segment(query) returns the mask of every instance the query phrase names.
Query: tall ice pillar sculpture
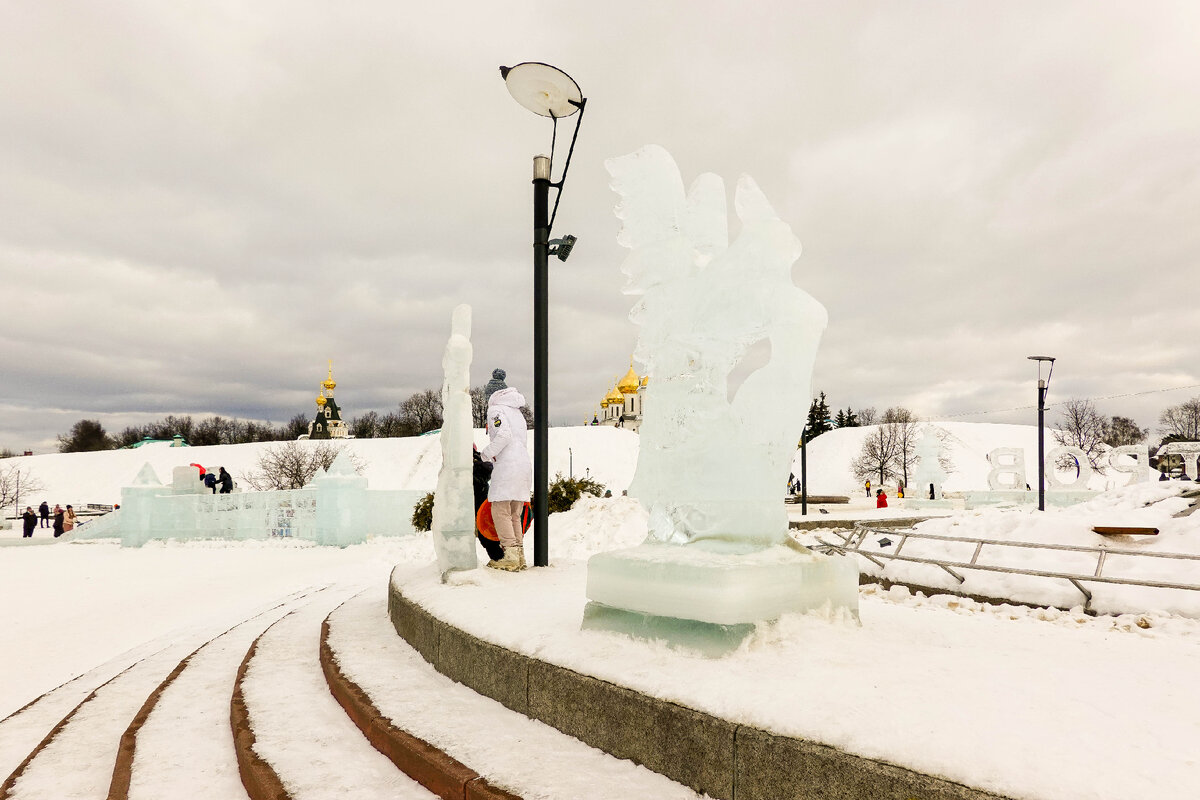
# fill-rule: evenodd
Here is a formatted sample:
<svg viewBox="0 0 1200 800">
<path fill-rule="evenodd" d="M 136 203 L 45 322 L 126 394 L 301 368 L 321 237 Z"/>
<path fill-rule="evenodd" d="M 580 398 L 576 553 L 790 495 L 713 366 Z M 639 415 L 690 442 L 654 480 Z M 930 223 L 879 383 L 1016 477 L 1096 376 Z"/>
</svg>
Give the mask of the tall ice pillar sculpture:
<svg viewBox="0 0 1200 800">
<path fill-rule="evenodd" d="M 630 317 L 641 328 L 635 356 L 649 376 L 637 467 L 629 492 L 649 511 L 649 538 L 639 547 L 598 554 L 589 560 L 584 628 L 616 630 L 668 641 L 715 656 L 734 648 L 761 622 L 829 605 L 857 615 L 858 564 L 850 558 L 813 553 L 789 538 L 783 492 L 811 393 L 811 373 L 828 314 L 822 305 L 792 282 L 791 271 L 801 245 L 748 175 L 739 179 L 734 204 L 742 229 L 734 242 L 729 243 L 725 188 L 719 176 L 703 174 L 686 193 L 676 164 L 663 148 L 650 146 L 606 163 L 620 199 L 616 212 L 623 224 L 617 241 L 631 251 L 621 268 L 628 278 L 625 293 L 639 296 Z M 770 351 L 768 362 L 735 387 L 729 378 L 751 349 Z"/>
<path fill-rule="evenodd" d="M 443 406 L 443 424 L 440 435 L 442 462 L 435 494 L 432 524 L 433 541 L 439 570 L 443 576 L 452 571 L 475 569 L 477 564 L 472 466 L 473 429 L 469 377 L 469 369 L 473 354 L 470 340 L 471 328 L 471 306 L 462 303 L 453 310 L 451 335 L 447 343 L 443 359 L 444 379 L 442 390 Z"/>
</svg>

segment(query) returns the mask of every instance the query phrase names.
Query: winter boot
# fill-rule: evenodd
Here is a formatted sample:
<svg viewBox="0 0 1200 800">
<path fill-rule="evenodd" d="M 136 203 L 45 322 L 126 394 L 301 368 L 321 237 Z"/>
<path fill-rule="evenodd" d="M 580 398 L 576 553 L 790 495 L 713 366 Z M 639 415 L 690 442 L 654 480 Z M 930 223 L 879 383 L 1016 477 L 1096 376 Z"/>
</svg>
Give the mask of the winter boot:
<svg viewBox="0 0 1200 800">
<path fill-rule="evenodd" d="M 507 571 L 519 571 L 524 569 L 523 547 L 518 545 L 505 549 L 503 558 L 498 561 L 494 562 L 494 568 Z M 487 566 L 493 566 L 492 562 Z"/>
</svg>

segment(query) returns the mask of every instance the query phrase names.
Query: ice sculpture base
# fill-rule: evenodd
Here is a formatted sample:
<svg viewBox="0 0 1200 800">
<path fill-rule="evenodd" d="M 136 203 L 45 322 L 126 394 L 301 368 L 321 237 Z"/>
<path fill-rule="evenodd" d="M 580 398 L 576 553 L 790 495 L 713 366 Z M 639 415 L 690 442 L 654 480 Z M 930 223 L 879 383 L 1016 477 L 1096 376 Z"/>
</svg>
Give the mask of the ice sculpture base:
<svg viewBox="0 0 1200 800">
<path fill-rule="evenodd" d="M 644 544 L 637 547 L 599 554 L 589 559 L 586 595 L 589 602 L 584 615 L 583 628 L 609 630 L 666 642 L 716 656 L 736 648 L 754 629 L 755 624 L 774 620 L 784 613 L 810 611 L 831 605 L 833 609 L 845 608 L 858 617 L 858 566 L 851 558 L 818 554 L 781 545 L 742 555 L 716 552 L 697 544 L 687 546 Z"/>
</svg>

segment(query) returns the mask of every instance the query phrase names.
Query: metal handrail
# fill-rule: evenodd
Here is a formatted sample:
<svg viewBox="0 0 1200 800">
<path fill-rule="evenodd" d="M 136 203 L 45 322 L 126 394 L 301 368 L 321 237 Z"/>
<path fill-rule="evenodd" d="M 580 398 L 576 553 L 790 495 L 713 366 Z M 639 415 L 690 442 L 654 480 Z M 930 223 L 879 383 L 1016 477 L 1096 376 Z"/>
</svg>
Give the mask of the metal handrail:
<svg viewBox="0 0 1200 800">
<path fill-rule="evenodd" d="M 858 522 L 851 534 L 838 534 L 843 540 L 842 544 L 828 542 L 817 536 L 821 544 L 812 548 L 820 552 L 856 553 L 873 562 L 882 569 L 887 566 L 880 559 L 927 564 L 942 568 L 961 584 L 966 580 L 954 568 L 1062 579 L 1070 581 L 1085 597 L 1085 609 L 1090 607 L 1092 595 L 1080 581 L 1161 588 L 1200 591 L 1200 584 L 1181 583 L 1110 577 L 1102 575 L 1108 555 L 1135 556 L 1200 561 L 1200 555 L 1177 553 L 1147 552 L 1133 550 L 1071 545 L 1047 544 L 924 534 L 910 530 L 873 528 Z M 1097 557 L 1096 567 L 1092 575 L 1077 573 L 998 566 L 978 563 L 984 545 L 989 546 L 1094 553 Z M 970 543 L 977 545 L 969 561 L 917 557 L 900 555 L 904 545 L 910 538 L 915 539 Z M 868 535 L 873 533 L 899 537 L 900 541 L 892 553 L 877 551 L 865 552 L 861 549 Z"/>
</svg>

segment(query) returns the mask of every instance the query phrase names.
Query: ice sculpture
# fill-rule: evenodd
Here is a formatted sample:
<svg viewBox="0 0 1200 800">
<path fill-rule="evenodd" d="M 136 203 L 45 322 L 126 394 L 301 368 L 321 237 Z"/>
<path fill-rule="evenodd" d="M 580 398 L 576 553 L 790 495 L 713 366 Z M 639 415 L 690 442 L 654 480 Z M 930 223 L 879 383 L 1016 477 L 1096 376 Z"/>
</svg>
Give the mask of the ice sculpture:
<svg viewBox="0 0 1200 800">
<path fill-rule="evenodd" d="M 361 542 L 365 539 L 367 524 L 367 479 L 358 473 L 348 453 L 344 449 L 336 457 L 325 474 L 315 477 L 311 484 L 316 489 L 316 535 L 318 544 L 344 546 Z M 245 518 L 252 529 L 237 538 L 247 538 L 254 535 L 253 531 L 265 527 L 265 514 L 246 513 Z M 241 498 L 248 512 L 252 512 L 253 494 L 246 494 Z M 262 498 L 254 498 L 262 503 Z"/>
<path fill-rule="evenodd" d="M 1127 474 L 1131 476 L 1126 485 L 1130 485 L 1146 481 L 1150 471 L 1148 445 L 1124 445 L 1113 448 L 1109 454 L 1109 464 L 1115 472 Z M 1127 464 L 1120 458 L 1126 455 L 1135 463 Z"/>
<path fill-rule="evenodd" d="M 472 409 L 469 381 L 469 369 L 472 358 L 471 331 L 471 306 L 464 304 L 453 309 L 452 328 L 443 359 L 444 380 L 442 390 L 444 420 L 440 436 L 442 462 L 436 489 L 432 525 L 434 546 L 440 572 L 445 576 L 449 571 L 475 569 L 477 565 L 472 470 Z"/>
<path fill-rule="evenodd" d="M 917 463 L 910 484 L 906 489 L 906 493 L 916 500 L 943 500 L 942 486 L 947 476 L 941 465 L 941 443 L 934 426 L 926 425 L 923 435 L 916 448 Z M 933 488 L 933 497 L 929 496 L 929 487 Z"/>
<path fill-rule="evenodd" d="M 992 467 L 987 477 L 989 487 L 992 491 L 1021 490 L 1027 485 L 1025 469 L 1024 450 L 1020 448 L 994 448 L 988 455 L 988 460 Z M 1010 480 L 1002 480 L 1006 475 Z"/>
<path fill-rule="evenodd" d="M 1077 489 L 1086 490 L 1089 482 L 1094 472 L 1086 452 L 1078 447 L 1066 445 L 1054 448 L 1046 454 L 1046 465 L 1045 475 L 1048 489 Z M 1061 461 L 1067 461 L 1068 458 L 1077 465 L 1077 473 L 1074 480 L 1069 482 L 1061 479 L 1056 466 Z"/>
<path fill-rule="evenodd" d="M 848 559 L 816 555 L 791 543 L 780 488 L 786 481 L 811 394 L 811 374 L 827 315 L 823 306 L 791 281 L 791 266 L 800 254 L 800 243 L 748 175 L 738 179 L 734 205 L 742 229 L 733 244 L 729 242 L 724 184 L 716 174 L 701 175 L 686 194 L 677 166 L 664 148 L 651 146 L 606 163 L 620 201 L 615 212 L 623 224 L 617 241 L 631 250 L 621 268 L 628 278 L 625 293 L 639 296 L 630 317 L 641 328 L 635 356 L 650 377 L 636 472 L 628 493 L 647 507 L 650 536 L 641 547 L 594 556 L 589 563 L 587 627 L 608 627 L 657 635 L 670 630 L 708 652 L 716 641 L 736 642 L 753 623 L 830 602 L 857 611 L 857 566 Z M 747 378 L 730 398 L 730 376 L 751 347 L 766 341 L 771 359 Z"/>
</svg>

